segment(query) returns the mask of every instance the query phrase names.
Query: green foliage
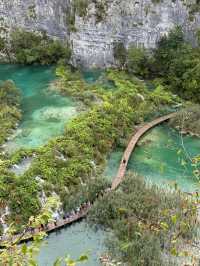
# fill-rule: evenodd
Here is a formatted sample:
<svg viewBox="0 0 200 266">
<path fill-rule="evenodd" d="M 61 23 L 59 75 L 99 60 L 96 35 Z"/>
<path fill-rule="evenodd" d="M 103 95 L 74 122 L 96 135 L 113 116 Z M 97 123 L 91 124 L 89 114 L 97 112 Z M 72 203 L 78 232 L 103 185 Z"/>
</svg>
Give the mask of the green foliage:
<svg viewBox="0 0 200 266">
<path fill-rule="evenodd" d="M 87 184 L 88 185 L 80 185 L 72 190 L 70 195 L 68 196 L 64 195 L 64 197 L 62 201 L 64 211 L 68 212 L 72 210 L 77 208 L 77 206 L 82 206 L 80 205 L 86 202 L 94 202 L 99 194 L 104 192 L 106 188 L 110 187 L 110 183 L 105 179 L 101 177 L 97 177 L 90 180 Z"/>
<path fill-rule="evenodd" d="M 96 22 L 98 23 L 104 20 L 106 16 L 108 7 L 108 0 L 93 0 L 94 5 L 95 3 L 96 14 L 95 12 L 96 18 Z"/>
<path fill-rule="evenodd" d="M 122 68 L 125 64 L 127 59 L 127 52 L 125 47 L 123 43 L 121 42 L 116 42 L 115 41 L 113 50 L 114 54 L 114 58 L 119 62 L 120 66 L 122 66 Z"/>
<path fill-rule="evenodd" d="M 16 226 L 20 227 L 22 223 L 23 224 L 27 222 L 28 218 L 32 215 L 36 215 L 41 208 L 39 199 L 38 198 L 38 192 L 40 188 L 38 184 L 34 178 L 29 178 L 27 177 L 23 178 L 19 178 L 15 177 L 13 173 L 11 173 L 7 170 L 0 166 L 1 173 L 0 180 L 1 187 L 0 196 L 1 207 L 9 206 L 11 213 L 7 218 L 7 222 L 15 221 Z"/>
<path fill-rule="evenodd" d="M 45 224 L 51 221 L 52 217 L 53 211 L 58 208 L 60 204 L 57 198 L 51 198 L 48 199 L 46 203 L 41 210 L 39 214 L 35 217 L 31 216 L 28 220 L 27 224 L 24 225 L 21 235 L 16 235 L 17 231 L 15 224 L 11 224 L 5 236 L 5 240 L 1 243 L 5 248 L 0 250 L 0 261 L 2 265 L 8 266 L 10 265 L 15 266 L 37 265 L 35 258 L 38 253 L 41 246 L 43 240 L 46 235 L 45 232 L 34 233 L 33 240 L 29 245 L 25 244 L 19 245 L 21 239 L 26 235 L 30 228 L 38 228 L 41 224 Z"/>
<path fill-rule="evenodd" d="M 0 51 L 3 52 L 4 52 L 6 45 L 5 39 L 2 37 L 0 37 Z"/>
<path fill-rule="evenodd" d="M 12 81 L 7 81 L 0 83 L 0 123 L 1 127 L 0 134 L 0 143 L 1 145 L 16 126 L 16 123 L 20 120 L 21 116 L 21 113 L 19 108 L 20 98 L 19 90 L 17 89 Z"/>
<path fill-rule="evenodd" d="M 49 197 L 40 212 L 36 217 L 31 216 L 27 224 L 23 228 L 22 234 L 16 236 L 16 228 L 12 223 L 10 226 L 5 236 L 7 240 L 3 242 L 4 249 L 1 249 L 0 254 L 0 261 L 1 265 L 8 266 L 37 266 L 36 256 L 38 255 L 40 248 L 44 242 L 43 241 L 46 234 L 43 230 L 37 233 L 35 232 L 33 236 L 33 241 L 27 245 L 26 243 L 19 245 L 21 241 L 31 229 L 38 228 L 42 224 L 46 224 L 53 221 L 52 218 L 53 212 L 59 208 L 60 204 L 59 199 L 55 197 Z M 76 260 L 71 259 L 68 255 L 66 258 L 59 258 L 54 262 L 53 266 L 60 266 L 64 263 L 68 266 L 75 266 L 80 263 L 84 262 L 88 260 L 88 255 L 83 254 Z"/>
<path fill-rule="evenodd" d="M 51 39 L 47 36 L 45 32 L 31 32 L 25 31 L 18 29 L 11 33 L 10 50 L 10 54 L 14 54 L 17 63 L 24 64 L 40 64 L 44 65 L 57 63 L 60 59 L 64 59 L 67 63 L 70 59 L 71 55 L 71 51 L 68 44 L 61 43 L 60 41 Z"/>
<path fill-rule="evenodd" d="M 95 6 L 95 13 L 96 21 L 97 23 L 102 21 L 105 18 L 107 9 L 107 0 L 73 0 L 73 5 L 74 13 L 81 17 L 86 17 L 87 15 L 87 11 L 89 4 L 93 3 Z"/>
<path fill-rule="evenodd" d="M 192 48 L 190 44 L 189 44 L 184 41 L 184 36 L 181 28 L 178 27 L 170 32 L 168 36 L 164 36 L 158 43 L 157 48 L 154 53 L 154 71 L 153 75 L 161 76 L 165 84 L 174 92 L 178 94 L 185 99 L 192 100 L 196 102 L 200 101 L 199 73 L 200 59 L 200 47 Z"/>
<path fill-rule="evenodd" d="M 177 94 L 184 99 L 196 102 L 200 102 L 200 62 L 200 45 L 198 41 L 198 47 L 193 47 L 185 41 L 183 31 L 181 27 L 177 26 L 169 32 L 169 34 L 164 36 L 158 41 L 157 46 L 152 52 L 152 54 L 143 48 L 136 48 L 135 46 L 131 46 L 126 50 L 122 43 L 117 43 L 114 49 L 114 55 L 120 65 L 124 67 L 129 72 L 146 79 L 150 79 L 159 78 L 167 89 Z M 197 38 L 199 41 L 199 33 L 197 30 Z"/>
<path fill-rule="evenodd" d="M 134 46 L 130 46 L 132 47 L 129 47 L 127 55 L 127 68 L 130 73 L 135 73 L 133 74 L 141 76 L 143 77 L 147 77 L 149 72 L 148 67 L 148 63 L 150 60 L 145 49 L 143 48 L 138 48 Z"/>
<path fill-rule="evenodd" d="M 119 144 L 120 140 L 126 140 L 132 132 L 134 125 L 142 122 L 153 113 L 161 109 L 161 105 L 171 103 L 166 92 L 163 96 L 163 91 L 158 91 L 154 95 L 145 88 L 144 84 L 135 78 L 123 72 L 109 70 L 106 74 L 107 79 L 113 82 L 114 86 L 113 90 L 103 88 L 98 85 L 88 85 L 82 79 L 80 73 L 76 72 L 70 72 L 69 68 L 62 66 L 58 68 L 57 73 L 60 77 L 60 82 L 58 82 L 56 87 L 65 95 L 71 95 L 85 104 L 90 110 L 86 109 L 70 122 L 68 124 L 63 135 L 56 139 L 51 140 L 48 144 L 34 151 L 36 155 L 30 168 L 21 176 L 17 177 L 9 171 L 10 163 L 18 163 L 20 159 L 31 155 L 33 151 L 26 151 L 22 150 L 3 160 L 0 165 L 2 193 L 0 198 L 5 206 L 9 206 L 11 210 L 10 219 L 15 219 L 15 222 L 19 224 L 26 221 L 32 212 L 34 215 L 40 207 L 38 197 L 41 190 L 44 190 L 47 196 L 55 192 L 60 196 L 64 208 L 68 209 L 75 205 L 83 202 L 89 200 L 93 201 L 97 191 L 105 188 L 106 183 L 97 178 L 103 167 L 107 156 L 110 151 Z M 41 182 L 36 182 L 35 177 L 40 177 Z M 74 198 L 78 194 L 80 198 Z M 11 192 L 12 196 L 8 197 Z"/>
<path fill-rule="evenodd" d="M 155 104 L 159 104 L 168 105 L 176 103 L 177 99 L 177 97 L 176 97 L 169 92 L 168 92 L 164 86 L 160 85 L 159 85 L 152 91 L 151 95 L 151 99 Z"/>
<path fill-rule="evenodd" d="M 170 126 L 171 125 L 175 127 L 181 131 L 185 133 L 193 134 L 199 136 L 200 136 L 200 106 L 198 105 L 190 105 L 189 107 L 185 108 L 178 112 L 177 116 L 173 118 L 170 122 Z"/>
<path fill-rule="evenodd" d="M 95 203 L 89 214 L 89 222 L 111 229 L 113 233 L 108 242 L 108 246 L 113 256 L 118 258 L 129 265 L 146 265 L 150 266 L 161 265 L 168 265 L 167 261 L 162 261 L 162 252 L 170 254 L 172 250 L 180 251 L 178 248 L 184 239 L 190 239 L 195 235 L 197 226 L 196 220 L 197 214 L 197 204 L 178 191 L 168 192 L 154 186 L 147 185 L 143 178 L 137 174 L 129 173 L 117 191 L 110 192 L 104 197 Z M 172 261 L 168 263 L 172 266 Z"/>
<path fill-rule="evenodd" d="M 163 75 L 167 74 L 167 72 L 173 60 L 179 56 L 181 52 L 182 54 L 182 47 L 184 50 L 184 37 L 182 29 L 180 27 L 176 27 L 176 28 L 169 32 L 169 34 L 164 36 L 159 40 L 157 44 L 157 48 L 155 51 L 154 56 L 156 61 L 155 63 L 157 66 L 157 71 Z"/>
<path fill-rule="evenodd" d="M 7 27 L 1 26 L 0 29 L 0 53 L 5 54 L 6 56 L 5 60 L 4 58 L 3 61 L 10 62 L 11 62 L 10 51 L 9 52 L 8 37 L 8 31 Z"/>
<path fill-rule="evenodd" d="M 81 17 L 85 17 L 87 14 L 87 9 L 90 2 L 89 0 L 74 0 L 74 1 L 73 5 L 74 3 L 75 13 L 76 13 Z"/>
</svg>

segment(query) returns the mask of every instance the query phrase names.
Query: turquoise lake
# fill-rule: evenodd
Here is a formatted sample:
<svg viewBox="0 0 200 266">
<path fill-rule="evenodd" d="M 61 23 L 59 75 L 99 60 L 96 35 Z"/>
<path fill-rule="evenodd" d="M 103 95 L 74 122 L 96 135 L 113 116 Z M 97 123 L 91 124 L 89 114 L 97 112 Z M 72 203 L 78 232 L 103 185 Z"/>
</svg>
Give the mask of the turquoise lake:
<svg viewBox="0 0 200 266">
<path fill-rule="evenodd" d="M 5 80 L 9 79 L 13 80 L 21 92 L 21 96 L 22 120 L 18 128 L 15 132 L 13 136 L 11 136 L 11 140 L 6 143 L 5 150 L 12 151 L 22 147 L 25 148 L 30 148 L 37 147 L 47 142 L 51 138 L 62 134 L 66 122 L 76 114 L 76 105 L 72 99 L 67 97 L 62 97 L 58 94 L 54 93 L 49 90 L 50 83 L 55 79 L 54 71 L 53 67 L 32 66 L 6 65 L 0 65 L 0 80 Z"/>
<path fill-rule="evenodd" d="M 10 152 L 22 147 L 25 148 L 37 147 L 44 144 L 53 137 L 61 135 L 67 122 L 74 117 L 77 113 L 76 103 L 70 98 L 61 96 L 49 90 L 50 83 L 55 79 L 54 68 L 50 67 L 7 65 L 0 65 L 0 80 L 12 79 L 20 90 L 22 96 L 21 105 L 23 114 L 21 123 L 9 141 L 4 145 L 6 150 Z M 182 138 L 177 131 L 171 129 L 165 124 L 149 131 L 140 141 L 137 147 L 131 157 L 128 165 L 128 169 L 136 172 L 145 177 L 148 182 L 167 187 L 169 184 L 172 188 L 176 182 L 183 191 L 192 191 L 199 190 L 199 185 L 193 174 L 193 170 L 190 159 L 199 153 L 200 149 L 200 139 L 192 137 L 186 136 Z M 95 231 L 88 227 L 85 221 L 81 221 L 49 235 L 47 239 L 47 244 L 42 248 L 38 258 L 39 266 L 51 266 L 57 257 L 70 254 L 72 258 L 76 258 L 83 253 L 88 253 L 90 260 L 83 265 L 90 266 L 100 266 L 99 257 L 105 250 L 104 240 L 107 234 L 102 231 Z M 110 153 L 104 175 L 111 179 L 116 175 L 123 152 L 120 148 Z M 95 72 L 89 71 L 83 72 L 83 76 L 87 82 L 91 83 L 99 79 L 101 74 L 96 70 Z"/>
<path fill-rule="evenodd" d="M 169 186 L 173 188 L 176 183 L 181 190 L 188 192 L 199 190 L 199 185 L 198 181 L 193 174 L 194 169 L 191 165 L 191 159 L 200 153 L 200 139 L 194 137 L 186 136 L 181 137 L 178 132 L 170 128 L 165 124 L 156 127 L 148 132 L 142 137 L 130 159 L 128 166 L 128 170 L 138 172 L 140 175 L 145 177 L 148 182 L 162 186 Z M 108 159 L 108 162 L 105 170 L 104 175 L 111 179 L 116 175 L 124 150 L 118 149 L 111 153 Z"/>
<path fill-rule="evenodd" d="M 49 235 L 47 239 L 47 244 L 43 246 L 40 252 L 38 260 L 39 266 L 53 266 L 53 262 L 56 258 L 65 256 L 70 255 L 71 259 L 76 259 L 82 254 L 88 254 L 88 261 L 82 265 L 89 266 L 102 266 L 99 260 L 99 258 L 103 253 L 106 249 L 105 248 L 104 242 L 106 235 L 102 230 L 96 231 L 90 228 L 85 221 L 81 221 L 58 231 Z"/>
<path fill-rule="evenodd" d="M 6 150 L 10 152 L 22 147 L 27 148 L 38 147 L 44 144 L 50 139 L 59 135 L 61 135 L 67 122 L 76 115 L 76 103 L 70 98 L 66 97 L 62 97 L 54 92 L 49 92 L 49 87 L 51 83 L 55 78 L 53 67 L 30 66 L 8 65 L 0 65 L 0 80 L 13 80 L 21 92 L 21 105 L 23 116 L 18 128 L 10 140 L 4 145 Z M 51 266 L 57 257 L 64 256 L 70 254 L 72 258 L 77 258 L 83 253 L 87 253 L 89 256 L 89 260 L 83 265 L 88 266 L 100 266 L 99 257 L 105 249 L 104 243 L 105 235 L 103 231 L 95 231 L 88 227 L 84 220 L 83 222 L 77 223 L 49 235 L 44 246 L 41 250 L 38 259 L 39 266 Z M 86 72 L 86 80 L 89 82 L 95 81 L 98 77 L 98 71 L 93 78 L 92 72 Z M 18 174 L 21 173 L 23 166 L 18 170 Z"/>
</svg>

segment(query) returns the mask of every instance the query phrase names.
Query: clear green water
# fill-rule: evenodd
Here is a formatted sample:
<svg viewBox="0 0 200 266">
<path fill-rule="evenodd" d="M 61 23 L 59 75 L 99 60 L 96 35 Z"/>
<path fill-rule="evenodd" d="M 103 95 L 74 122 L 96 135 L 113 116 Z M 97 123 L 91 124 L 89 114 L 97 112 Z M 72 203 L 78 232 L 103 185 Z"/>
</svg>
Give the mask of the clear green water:
<svg viewBox="0 0 200 266">
<path fill-rule="evenodd" d="M 47 239 L 48 244 L 42 247 L 38 260 L 39 266 L 52 266 L 56 258 L 61 256 L 70 255 L 70 257 L 74 259 L 78 258 L 82 254 L 88 254 L 89 258 L 87 262 L 82 265 L 89 266 L 100 266 L 99 257 L 105 250 L 104 244 L 105 234 L 103 231 L 97 231 L 95 232 L 87 226 L 86 222 L 83 221 L 79 223 L 76 223 L 64 229 L 58 231 L 49 235 Z"/>
<path fill-rule="evenodd" d="M 108 90 L 112 90 L 116 88 L 116 87 L 113 81 L 108 79 L 106 75 L 105 71 L 104 71 L 100 69 L 91 69 L 86 70 L 82 70 L 82 74 L 85 81 L 90 84 L 96 83 L 100 85 L 105 89 Z"/>
<path fill-rule="evenodd" d="M 11 140 L 6 143 L 6 150 L 12 151 L 21 147 L 37 147 L 47 142 L 51 138 L 57 136 L 63 132 L 65 123 L 76 114 L 76 106 L 72 99 L 62 97 L 55 93 L 49 92 L 48 87 L 55 77 L 54 74 L 53 67 L 32 66 L 6 65 L 0 65 L 0 80 L 12 79 L 21 91 L 22 99 L 21 104 L 23 115 L 20 125 L 11 138 Z"/>
<path fill-rule="evenodd" d="M 101 76 L 103 72 L 102 70 L 98 69 L 91 69 L 93 70 L 88 69 L 86 70 L 82 70 L 83 77 L 85 81 L 92 84 L 93 83 L 97 81 Z"/>
<path fill-rule="evenodd" d="M 149 132 L 140 140 L 139 145 L 135 150 L 131 157 L 128 165 L 128 169 L 137 172 L 146 178 L 149 182 L 160 185 L 169 185 L 173 187 L 176 182 L 182 190 L 190 192 L 199 189 L 199 185 L 193 175 L 193 169 L 189 160 L 188 159 L 188 155 L 192 157 L 200 153 L 200 139 L 188 136 L 183 137 L 184 146 L 188 154 L 186 155 L 182 145 L 182 141 L 178 132 L 171 129 L 166 125 L 162 125 L 153 129 Z M 112 179 L 116 175 L 123 152 L 123 150 L 118 149 L 111 154 L 105 171 L 105 175 Z"/>
<path fill-rule="evenodd" d="M 23 118 L 11 141 L 7 141 L 6 148 L 11 151 L 21 147 L 36 147 L 45 143 L 52 137 L 60 135 L 63 132 L 65 123 L 76 114 L 76 104 L 69 98 L 64 98 L 54 93 L 49 92 L 48 87 L 51 81 L 55 78 L 51 67 L 27 67 L 8 65 L 0 65 L 0 80 L 13 79 L 22 92 L 22 102 Z M 197 185 L 192 175 L 192 170 L 189 164 L 182 166 L 181 161 L 186 159 L 185 153 L 177 154 L 178 150 L 182 149 L 181 140 L 178 134 L 165 126 L 161 126 L 154 129 L 145 136 L 140 142 L 141 146 L 137 147 L 129 162 L 128 168 L 138 172 L 152 182 L 159 184 L 173 183 L 177 182 L 182 189 L 189 191 L 197 189 Z M 82 253 L 89 252 L 89 261 L 84 265 L 89 266 L 100 266 L 99 257 L 105 249 L 103 242 L 106 234 L 102 231 L 95 232 L 90 228 L 87 227 L 85 221 L 83 221 L 49 235 L 47 239 L 48 244 L 42 248 L 38 260 L 40 266 L 52 265 L 54 260 L 58 257 L 70 254 L 72 258 L 76 258 Z M 123 151 L 118 149 L 111 154 L 104 174 L 110 178 L 116 175 Z M 191 156 L 196 155 L 200 149 L 200 140 L 189 137 L 184 137 L 184 142 L 186 149 Z M 94 82 L 100 77 L 99 73 L 92 71 L 84 74 L 87 82 Z"/>
</svg>

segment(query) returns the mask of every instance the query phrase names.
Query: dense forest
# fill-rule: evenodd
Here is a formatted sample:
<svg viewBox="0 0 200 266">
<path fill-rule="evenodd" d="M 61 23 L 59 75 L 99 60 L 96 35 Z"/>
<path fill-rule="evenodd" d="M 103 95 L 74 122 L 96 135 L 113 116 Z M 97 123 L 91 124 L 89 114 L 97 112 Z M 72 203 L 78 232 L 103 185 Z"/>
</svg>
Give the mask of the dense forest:
<svg viewBox="0 0 200 266">
<path fill-rule="evenodd" d="M 6 219 L 6 223 L 14 225 L 10 234 L 22 231 L 30 224 L 30 218 L 44 212 L 33 226 L 37 227 L 41 220 L 45 223 L 50 219 L 52 213 L 51 206 L 43 207 L 40 200 L 42 192 L 49 198 L 55 193 L 59 202 L 59 207 L 53 202 L 53 208 L 61 208 L 65 212 L 69 212 L 85 202 L 94 202 L 88 217 L 88 222 L 94 226 L 103 228 L 112 232 L 112 237 L 108 239 L 107 245 L 110 256 L 125 265 L 138 266 L 177 265 L 177 257 L 189 256 L 186 251 L 180 249 L 183 243 L 191 243 L 195 237 L 198 224 L 197 213 L 199 201 L 198 192 L 190 198 L 177 187 L 173 192 L 162 189 L 156 186 L 150 186 L 146 183 L 144 178 L 133 172 L 127 174 L 125 179 L 118 189 L 96 199 L 96 195 L 110 186 L 110 182 L 103 176 L 107 156 L 117 147 L 125 148 L 132 134 L 137 131 L 138 126 L 170 112 L 177 112 L 177 116 L 169 122 L 169 126 L 175 128 L 184 134 L 200 136 L 200 40 L 196 47 L 185 41 L 183 32 L 180 27 L 176 27 L 159 41 L 156 48 L 151 51 L 131 45 L 127 50 L 121 42 L 114 43 L 114 52 L 117 64 L 111 68 L 104 70 L 103 78 L 91 84 L 84 80 L 81 69 L 76 68 L 71 65 L 71 51 L 69 45 L 49 38 L 45 33 L 36 33 L 19 30 L 12 32 L 10 41 L 0 38 L 0 51 L 4 52 L 9 62 L 20 64 L 36 64 L 49 65 L 56 64 L 56 71 L 57 79 L 51 89 L 55 90 L 64 97 L 70 96 L 78 102 L 80 111 L 66 126 L 63 135 L 52 139 L 42 147 L 31 149 L 20 149 L 10 154 L 5 152 L 1 147 L 0 160 L 0 202 L 2 210 L 7 206 L 10 212 Z M 4 144 L 21 120 L 20 95 L 14 83 L 10 81 L 0 83 L 0 144 Z M 2 252 L 3 265 L 36 265 L 32 257 L 31 250 L 25 246 L 18 246 L 7 243 L 7 252 Z M 22 159 L 30 157 L 34 158 L 30 167 L 22 176 L 17 176 L 10 170 L 12 165 L 19 163 Z M 199 181 L 200 175 L 200 159 L 198 154 L 192 161 L 194 168 L 194 175 Z M 21 250 L 23 255 L 20 259 L 22 264 L 17 264 Z M 75 261 L 67 260 L 68 265 L 75 265 Z M 83 257 L 76 262 L 83 261 L 87 258 Z M 37 237 L 41 239 L 45 235 L 35 236 L 38 241 Z M 35 180 L 39 176 L 42 182 Z M 60 260 L 54 265 L 60 265 Z M 3 226 L 0 231 L 3 235 Z M 199 41 L 199 31 L 197 37 Z"/>
</svg>

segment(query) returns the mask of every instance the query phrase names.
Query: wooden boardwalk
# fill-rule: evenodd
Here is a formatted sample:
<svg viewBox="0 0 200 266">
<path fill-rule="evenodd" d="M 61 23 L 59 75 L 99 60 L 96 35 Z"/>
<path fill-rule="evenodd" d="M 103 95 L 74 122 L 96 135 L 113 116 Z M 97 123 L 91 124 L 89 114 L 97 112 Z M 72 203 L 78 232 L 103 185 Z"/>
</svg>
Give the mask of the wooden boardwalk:
<svg viewBox="0 0 200 266">
<path fill-rule="evenodd" d="M 133 135 L 123 155 L 119 168 L 117 175 L 113 180 L 111 190 L 115 190 L 123 180 L 125 176 L 127 165 L 131 155 L 135 148 L 137 143 L 141 137 L 145 133 L 150 129 L 163 122 L 175 116 L 176 114 L 177 113 L 173 113 L 156 119 L 151 122 L 150 122 L 139 128 L 137 132 Z M 69 225 L 85 217 L 89 211 L 91 207 L 90 204 L 83 209 L 76 213 L 72 216 L 68 218 L 58 220 L 55 224 L 54 222 L 50 223 L 42 230 L 38 228 L 39 229 L 34 229 L 34 231 L 25 233 L 23 237 L 21 238 L 20 242 L 32 240 L 34 236 L 34 234 L 38 233 L 40 230 L 49 233 L 64 227 L 64 226 Z M 6 239 L 2 237 L 0 240 L 0 247 L 4 246 L 3 242 L 4 242 L 9 239 Z M 16 240 L 20 238 L 23 234 L 15 235 L 13 240 Z"/>
<path fill-rule="evenodd" d="M 27 242 L 33 239 L 34 235 L 35 235 L 40 232 L 43 232 L 50 233 L 80 220 L 84 218 L 87 214 L 91 207 L 91 205 L 86 205 L 88 206 L 68 218 L 64 219 L 59 219 L 58 221 L 50 223 L 47 224 L 44 229 L 40 227 L 41 228 L 35 228 L 32 232 L 31 230 L 25 233 L 18 234 L 14 236 L 13 237 L 12 239 L 8 238 L 1 237 L 0 242 L 0 247 L 4 247 L 5 245 L 4 243 L 9 240 L 10 241 L 14 242 L 20 239 L 19 243 L 23 242 Z"/>
<path fill-rule="evenodd" d="M 124 179 L 128 163 L 129 160 L 131 155 L 135 148 L 137 143 L 141 137 L 142 136 L 149 130 L 159 124 L 164 122 L 164 121 L 168 120 L 176 115 L 176 113 L 171 113 L 171 114 L 163 116 L 152 121 L 139 128 L 137 132 L 133 135 L 123 155 L 119 168 L 117 175 L 114 179 L 112 183 L 112 190 L 115 190 L 123 180 Z"/>
</svg>

